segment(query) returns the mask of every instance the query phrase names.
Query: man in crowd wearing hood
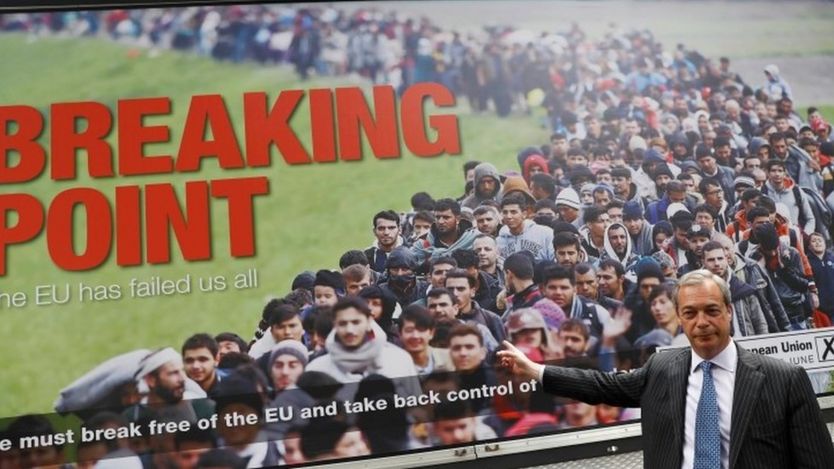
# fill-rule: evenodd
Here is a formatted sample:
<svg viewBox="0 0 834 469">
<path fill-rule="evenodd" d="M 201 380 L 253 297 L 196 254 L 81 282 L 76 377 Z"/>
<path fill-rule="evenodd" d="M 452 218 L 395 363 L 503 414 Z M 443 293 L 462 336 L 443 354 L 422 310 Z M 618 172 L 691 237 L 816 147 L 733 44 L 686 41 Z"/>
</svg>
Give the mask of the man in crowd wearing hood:
<svg viewBox="0 0 834 469">
<path fill-rule="evenodd" d="M 556 304 L 564 311 L 568 318 L 582 321 L 596 340 L 600 338 L 604 327 L 611 317 L 609 312 L 604 308 L 591 300 L 580 297 L 576 292 L 574 271 L 562 267 L 553 265 L 544 268 L 539 279 L 539 287 L 545 296 Z"/>
<path fill-rule="evenodd" d="M 123 414 L 129 421 L 136 422 L 154 419 L 161 422 L 172 422 L 184 421 L 195 422 L 201 418 L 207 418 L 214 412 L 214 403 L 208 399 L 186 400 L 186 376 L 181 355 L 170 347 L 150 352 L 139 364 L 139 368 L 135 376 L 138 385 L 147 389 L 147 394 L 140 402 L 126 409 Z"/>
<path fill-rule="evenodd" d="M 461 206 L 474 210 L 485 201 L 490 200 L 498 201 L 500 199 L 499 194 L 501 194 L 501 180 L 498 172 L 495 166 L 490 163 L 482 163 L 474 168 L 474 189 L 473 193 L 461 202 Z"/>
<path fill-rule="evenodd" d="M 209 397 L 213 397 L 213 392 L 220 380 L 216 369 L 218 362 L 218 345 L 214 338 L 207 334 L 203 333 L 199 333 L 188 338 L 184 343 L 182 347 L 182 354 L 186 375 L 198 384 L 206 393 Z"/>
<path fill-rule="evenodd" d="M 789 209 L 791 222 L 801 227 L 806 234 L 814 232 L 816 221 L 808 200 L 792 179 L 787 176 L 785 163 L 777 158 L 772 158 L 766 165 L 768 180 L 761 192 L 771 198 L 774 202 L 783 204 Z"/>
<path fill-rule="evenodd" d="M 615 259 L 623 265 L 626 270 L 631 270 L 634 264 L 640 257 L 633 252 L 632 242 L 631 238 L 625 226 L 620 223 L 613 223 L 605 229 L 604 240 L 604 249 L 600 256 L 600 261 L 608 258 Z"/>
<path fill-rule="evenodd" d="M 559 192 L 556 198 L 556 205 L 561 220 L 572 224 L 578 228 L 581 226 L 580 211 L 581 205 L 578 193 L 572 188 L 566 188 Z"/>
<path fill-rule="evenodd" d="M 807 329 L 806 293 L 809 293 L 810 283 L 804 274 L 798 252 L 793 248 L 782 243 L 773 224 L 769 223 L 753 226 L 750 241 L 755 243 L 755 248 L 749 257 L 760 265 L 772 282 L 788 317 L 793 330 Z"/>
<path fill-rule="evenodd" d="M 456 249 L 471 249 L 474 239 L 479 232 L 472 227 L 470 222 L 461 218 L 461 207 L 456 201 L 447 198 L 436 201 L 435 206 L 435 223 L 426 237 L 415 242 L 411 249 L 417 259 L 417 263 L 421 264 L 431 258 L 446 255 L 451 255 Z"/>
<path fill-rule="evenodd" d="M 249 350 L 249 356 L 256 359 L 267 353 L 278 343 L 285 340 L 294 340 L 302 342 L 304 337 L 304 330 L 301 316 L 298 309 L 293 305 L 282 299 L 273 299 L 264 307 L 263 316 L 266 317 L 270 332 L 265 334 L 252 345 Z"/>
<path fill-rule="evenodd" d="M 725 166 L 719 165 L 715 157 L 707 146 L 700 143 L 696 148 L 696 160 L 700 169 L 700 173 L 703 179 L 711 178 L 716 180 L 724 191 L 724 195 L 727 200 L 732 203 L 734 194 L 733 190 L 735 175 L 734 171 L 730 168 Z"/>
<path fill-rule="evenodd" d="M 459 309 L 458 318 L 465 321 L 474 321 L 487 327 L 495 339 L 500 343 L 506 336 L 503 323 L 498 315 L 491 311 L 484 309 L 474 300 L 476 283 L 475 278 L 462 269 L 454 269 L 447 274 L 446 283 L 446 288 L 454 294 L 457 299 Z"/>
<path fill-rule="evenodd" d="M 733 335 L 737 337 L 751 335 L 764 334 L 768 332 L 768 324 L 754 288 L 738 278 L 730 269 L 726 253 L 722 245 L 715 241 L 710 241 L 703 246 L 702 253 L 702 263 L 704 268 L 725 280 L 730 288 L 733 310 Z"/>
<path fill-rule="evenodd" d="M 428 309 L 419 305 L 410 305 L 403 312 L 399 319 L 400 338 L 404 349 L 411 357 L 418 375 L 426 375 L 436 371 L 453 371 L 454 367 L 448 349 L 436 348 L 429 345 L 434 336 L 436 319 Z"/>
<path fill-rule="evenodd" d="M 660 199 L 665 193 L 667 184 L 675 178 L 674 172 L 670 169 L 669 165 L 664 162 L 660 162 L 655 165 L 651 175 L 655 185 L 657 198 Z"/>
<path fill-rule="evenodd" d="M 501 318 L 506 322 L 512 312 L 520 309 L 531 308 L 539 312 L 545 320 L 550 330 L 557 330 L 562 321 L 567 317 L 561 307 L 543 295 L 534 280 L 534 269 L 532 260 L 527 253 L 520 252 L 511 255 L 505 261 L 505 267 L 507 278 L 507 307 Z"/>
<path fill-rule="evenodd" d="M 398 214 L 391 210 L 384 210 L 376 214 L 373 219 L 373 231 L 376 239 L 373 245 L 365 250 L 364 252 L 370 264 L 370 268 L 379 273 L 383 273 L 385 269 L 385 264 L 388 254 L 395 248 L 403 244 L 403 239 L 400 232 L 400 219 Z"/>
<path fill-rule="evenodd" d="M 404 247 L 400 247 L 391 252 L 386 262 L 387 281 L 381 284 L 380 287 L 394 295 L 402 308 L 425 297 L 426 292 L 428 285 L 424 280 L 419 280 L 415 273 L 418 264 L 412 251 Z"/>
<path fill-rule="evenodd" d="M 371 316 L 371 312 L 367 304 L 363 299 L 355 297 L 344 297 L 333 308 L 333 329 L 326 339 L 326 348 L 328 353 L 311 361 L 306 370 L 324 372 L 340 383 L 357 383 L 366 375 L 377 374 L 390 378 L 407 378 L 416 376 L 416 370 L 409 354 L 399 347 L 387 341 L 387 335 Z M 400 396 L 414 395 L 419 394 L 419 384 L 413 379 L 395 379 Z"/>
<path fill-rule="evenodd" d="M 473 213 L 473 217 L 476 223 L 477 230 L 481 233 L 493 237 L 493 238 L 497 236 L 500 228 L 500 214 L 499 209 L 491 205 L 481 205 L 476 208 Z"/>
<path fill-rule="evenodd" d="M 496 280 L 502 289 L 505 284 L 505 275 L 503 267 L 499 263 L 499 253 L 497 244 L 495 239 L 485 234 L 480 234 L 475 239 L 473 245 L 473 249 L 478 257 L 478 269 L 485 274 Z"/>
<path fill-rule="evenodd" d="M 775 101 L 777 101 L 784 97 L 792 99 L 792 91 L 790 85 L 781 76 L 778 66 L 774 64 L 769 64 L 764 69 L 764 74 L 766 78 L 765 82 L 762 84 L 761 89 L 768 97 Z"/>
<path fill-rule="evenodd" d="M 598 258 L 604 250 L 604 244 L 605 230 L 609 223 L 609 218 L 607 212 L 599 207 L 592 206 L 586 208 L 584 214 L 585 225 L 579 230 L 582 238 L 582 246 L 589 255 Z"/>
<path fill-rule="evenodd" d="M 524 250 L 529 252 L 538 260 L 548 260 L 553 258 L 553 231 L 532 221 L 527 219 L 528 212 L 526 202 L 522 196 L 513 194 L 506 197 L 501 201 L 502 219 L 503 226 L 499 232 L 497 243 L 500 256 L 505 258 L 516 252 Z"/>
<path fill-rule="evenodd" d="M 628 201 L 623 208 L 623 222 L 628 232 L 633 250 L 634 254 L 641 256 L 648 255 L 653 249 L 652 230 L 653 226 L 643 217 L 643 210 L 641 205 L 635 201 Z"/>
</svg>

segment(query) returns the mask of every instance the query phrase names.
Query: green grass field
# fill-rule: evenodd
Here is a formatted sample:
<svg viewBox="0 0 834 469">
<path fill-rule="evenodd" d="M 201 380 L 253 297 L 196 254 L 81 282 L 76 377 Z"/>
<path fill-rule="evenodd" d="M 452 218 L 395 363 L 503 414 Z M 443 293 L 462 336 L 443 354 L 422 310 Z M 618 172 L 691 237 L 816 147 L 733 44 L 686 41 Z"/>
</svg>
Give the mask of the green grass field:
<svg viewBox="0 0 834 469">
<path fill-rule="evenodd" d="M 366 247 L 371 241 L 370 219 L 375 212 L 386 207 L 404 211 L 413 192 L 428 190 L 434 197 L 457 196 L 462 190 L 461 164 L 469 158 L 494 162 L 500 169 L 516 169 L 515 154 L 521 147 L 546 141 L 547 133 L 531 116 L 498 119 L 491 115 L 470 115 L 464 101 L 453 112 L 459 114 L 463 155 L 420 159 L 406 153 L 401 159 L 384 161 L 368 158 L 361 162 L 289 167 L 275 154 L 271 168 L 227 172 L 206 161 L 200 174 L 91 180 L 83 175 L 76 181 L 55 183 L 45 176 L 26 184 L 1 187 L 0 193 L 24 192 L 37 196 L 45 205 L 59 192 L 72 187 L 93 186 L 112 198 L 114 186 L 168 182 L 180 187 L 188 180 L 267 175 L 272 183 L 270 196 L 256 198 L 257 257 L 233 260 L 229 255 L 225 205 L 216 201 L 213 206 L 213 261 L 196 263 L 182 262 L 176 248 L 171 265 L 119 268 L 112 259 L 100 269 L 81 273 L 68 273 L 55 267 L 48 255 L 44 234 L 28 244 L 10 248 L 7 276 L 0 278 L 0 293 L 24 291 L 31 297 L 35 285 L 119 284 L 125 289 L 131 277 L 144 280 L 156 275 L 167 279 L 215 275 L 230 276 L 254 267 L 259 270 L 260 286 L 256 289 L 153 298 L 83 303 L 76 301 L 60 306 L 9 308 L 0 303 L 0 356 L 5 357 L 0 385 L 0 416 L 50 411 L 59 390 L 87 370 L 115 354 L 139 348 L 178 346 L 192 333 L 231 331 L 250 338 L 267 297 L 284 294 L 298 271 L 337 267 L 338 258 L 345 250 Z M 273 100 L 281 90 L 338 86 L 347 83 L 322 80 L 300 83 L 291 71 L 281 68 L 223 64 L 195 56 L 165 53 L 155 58 L 131 53 L 128 47 L 103 41 L 51 38 L 29 43 L 24 36 L 0 35 L 0 50 L 5 62 L 0 89 L 0 103 L 33 105 L 46 115 L 51 103 L 91 100 L 102 102 L 114 109 L 119 98 L 165 96 L 172 98 L 173 115 L 151 119 L 154 124 L 168 124 L 172 129 L 172 144 L 149 146 L 149 154 L 174 154 L 191 95 L 214 93 L 223 94 L 239 137 L 243 134 L 242 97 L 246 91 L 266 91 Z M 296 112 L 292 126 L 309 147 L 310 126 L 306 103 Z M 822 108 L 829 119 L 834 119 L 834 105 Z M 48 146 L 48 127 L 40 141 Z"/>
<path fill-rule="evenodd" d="M 248 339 L 252 335 L 267 296 L 285 294 L 296 272 L 337 267 L 338 257 L 347 249 L 368 247 L 372 239 L 370 220 L 375 212 L 384 208 L 407 209 L 410 195 L 424 189 L 436 197 L 456 196 L 463 191 L 461 165 L 467 158 L 489 160 L 506 169 L 516 167 L 515 154 L 524 145 L 546 141 L 547 133 L 530 118 L 497 119 L 491 116 L 469 116 L 467 104 L 459 102 L 460 124 L 464 155 L 421 159 L 407 154 L 398 160 L 381 161 L 370 157 L 361 162 L 289 167 L 276 155 L 270 169 L 226 172 L 207 161 L 197 174 L 94 180 L 81 176 L 78 181 L 55 183 L 44 176 L 28 184 L 2 187 L 2 192 L 26 192 L 36 196 L 46 205 L 59 190 L 92 185 L 112 199 L 114 186 L 169 181 L 181 187 L 186 180 L 266 175 L 271 179 L 271 195 L 256 200 L 257 257 L 236 260 L 229 257 L 225 205 L 217 202 L 213 209 L 214 258 L 211 262 L 186 263 L 174 248 L 174 263 L 165 266 L 117 267 L 113 258 L 102 268 L 82 273 L 64 272 L 54 266 L 48 255 L 44 234 L 28 244 L 10 248 L 8 276 L 0 279 L 0 292 L 32 291 L 35 285 L 119 284 L 125 287 L 131 278 L 146 279 L 152 276 L 174 279 L 184 276 L 228 275 L 257 267 L 261 284 L 257 289 L 180 296 L 84 303 L 11 309 L 0 305 L 0 356 L 5 357 L 0 385 L 0 416 L 50 411 L 58 390 L 109 356 L 142 347 L 178 346 L 192 333 L 231 330 Z M 50 103 L 89 100 L 102 102 L 113 108 L 118 99 L 131 97 L 170 96 L 174 111 L 170 118 L 153 118 L 152 123 L 172 125 L 172 144 L 148 147 L 155 154 L 175 153 L 183 118 L 191 95 L 219 92 L 225 99 L 237 131 L 242 135 L 242 94 L 247 91 L 266 91 L 273 100 L 280 90 L 335 86 L 331 81 L 298 82 L 290 70 L 223 64 L 197 57 L 166 53 L 156 58 L 130 57 L 126 47 L 102 41 L 48 39 L 28 44 L 23 36 L 1 36 L 0 47 L 5 64 L 0 91 L 0 103 L 32 105 L 46 113 Z M 293 117 L 293 127 L 309 147 L 309 119 L 306 106 Z M 40 142 L 48 144 L 48 129 Z"/>
</svg>

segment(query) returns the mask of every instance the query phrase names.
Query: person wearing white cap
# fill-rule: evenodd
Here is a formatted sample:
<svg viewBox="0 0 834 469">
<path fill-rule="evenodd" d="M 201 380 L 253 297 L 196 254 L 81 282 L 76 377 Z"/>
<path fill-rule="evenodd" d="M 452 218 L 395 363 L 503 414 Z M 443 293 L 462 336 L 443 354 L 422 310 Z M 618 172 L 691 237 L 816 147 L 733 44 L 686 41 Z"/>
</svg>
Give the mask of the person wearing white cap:
<svg viewBox="0 0 834 469">
<path fill-rule="evenodd" d="M 578 193 L 573 188 L 566 188 L 559 192 L 555 201 L 560 218 L 564 221 L 572 224 L 578 228 L 583 224 L 580 221 L 580 213 L 581 205 Z"/>
</svg>

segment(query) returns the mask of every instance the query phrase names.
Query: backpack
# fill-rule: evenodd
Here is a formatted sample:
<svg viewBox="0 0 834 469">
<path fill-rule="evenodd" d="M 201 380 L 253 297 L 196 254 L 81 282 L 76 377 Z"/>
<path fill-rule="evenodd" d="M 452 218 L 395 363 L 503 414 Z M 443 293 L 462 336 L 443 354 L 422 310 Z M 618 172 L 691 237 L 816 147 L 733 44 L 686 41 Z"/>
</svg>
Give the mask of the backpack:
<svg viewBox="0 0 834 469">
<path fill-rule="evenodd" d="M 807 218 L 803 212 L 801 200 L 801 195 L 808 200 L 815 219 L 815 224 L 814 231 L 820 233 L 824 238 L 826 243 L 830 243 L 832 239 L 832 234 L 831 230 L 834 219 L 834 214 L 824 198 L 815 189 L 803 187 L 799 188 L 796 184 L 793 188 L 795 197 L 799 203 L 800 213 L 799 219 L 800 225 L 804 225 L 804 223 Z"/>
</svg>

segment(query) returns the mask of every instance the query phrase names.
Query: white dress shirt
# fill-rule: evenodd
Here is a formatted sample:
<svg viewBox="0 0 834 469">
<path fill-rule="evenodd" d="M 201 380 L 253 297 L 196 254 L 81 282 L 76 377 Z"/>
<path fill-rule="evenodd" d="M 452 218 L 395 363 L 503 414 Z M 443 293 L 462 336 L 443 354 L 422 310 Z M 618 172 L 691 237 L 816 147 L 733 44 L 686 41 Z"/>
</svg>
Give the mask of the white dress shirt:
<svg viewBox="0 0 834 469">
<path fill-rule="evenodd" d="M 729 459 L 731 421 L 735 376 L 738 359 L 738 350 L 731 339 L 726 348 L 710 360 L 713 364 L 712 369 L 712 375 L 716 394 L 719 413 L 719 423 L 721 439 L 721 469 L 728 469 Z M 703 384 L 703 372 L 699 365 L 705 360 L 693 351 L 691 353 L 691 363 L 686 396 L 684 437 L 682 469 L 692 469 L 694 464 L 696 415 Z"/>
</svg>

